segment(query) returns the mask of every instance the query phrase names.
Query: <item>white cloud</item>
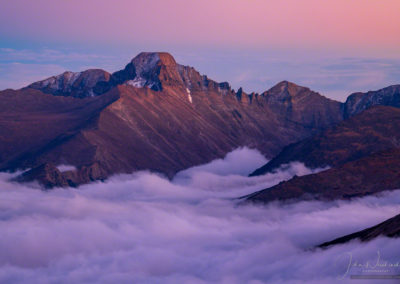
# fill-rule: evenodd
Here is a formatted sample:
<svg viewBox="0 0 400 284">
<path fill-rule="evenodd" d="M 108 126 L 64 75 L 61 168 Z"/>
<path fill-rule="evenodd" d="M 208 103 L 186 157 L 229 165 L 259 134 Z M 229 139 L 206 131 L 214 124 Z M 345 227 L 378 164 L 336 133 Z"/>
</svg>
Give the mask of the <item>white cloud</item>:
<svg viewBox="0 0 400 284">
<path fill-rule="evenodd" d="M 265 161 L 258 152 L 246 149 L 240 149 L 228 155 L 225 160 L 215 161 L 208 165 L 190 169 L 180 173 L 172 182 L 158 175 L 142 172 L 131 175 L 114 176 L 105 182 L 85 185 L 77 189 L 58 189 L 46 192 L 6 181 L 10 174 L 0 174 L 0 283 L 254 283 L 338 283 L 338 278 L 346 272 L 346 253 L 351 253 L 354 259 L 361 262 L 375 259 L 378 250 L 384 260 L 399 261 L 398 252 L 400 240 L 381 238 L 368 243 L 355 242 L 325 250 L 307 250 L 312 247 L 323 242 L 373 225 L 397 214 L 400 208 L 400 191 L 395 191 L 351 201 L 319 202 L 303 202 L 287 205 L 272 203 L 266 206 L 252 205 L 239 205 L 235 197 L 270 186 L 295 174 L 307 173 L 306 169 L 298 164 L 283 172 L 250 178 L 245 175 Z M 347 274 L 342 283 L 350 282 Z"/>
</svg>

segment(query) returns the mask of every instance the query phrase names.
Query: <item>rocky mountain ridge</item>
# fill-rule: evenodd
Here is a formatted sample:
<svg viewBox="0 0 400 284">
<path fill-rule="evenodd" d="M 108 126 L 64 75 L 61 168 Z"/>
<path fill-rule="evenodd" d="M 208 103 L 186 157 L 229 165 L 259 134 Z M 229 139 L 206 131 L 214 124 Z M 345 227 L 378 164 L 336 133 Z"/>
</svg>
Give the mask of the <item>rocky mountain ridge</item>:
<svg viewBox="0 0 400 284">
<path fill-rule="evenodd" d="M 201 74 L 191 67 L 178 64 L 170 54 L 161 52 L 144 52 L 135 57 L 123 69 L 112 74 L 102 70 L 95 69 L 77 73 L 65 73 L 30 85 L 20 90 L 6 90 L 0 92 L 0 127 L 10 134 L 0 138 L 0 170 L 33 169 L 22 178 L 30 181 L 40 176 L 43 184 L 50 186 L 65 185 L 77 185 L 94 180 L 103 179 L 115 173 L 128 173 L 139 170 L 149 170 L 163 173 L 170 177 L 180 170 L 222 157 L 235 148 L 245 146 L 259 150 L 269 159 L 277 155 L 285 146 L 311 136 L 343 120 L 346 109 L 343 104 L 326 98 L 307 88 L 285 81 L 260 94 L 254 93 L 248 94 L 241 89 L 235 92 L 227 82 L 218 83 Z M 76 169 L 73 173 L 56 171 L 59 164 L 73 165 Z M 52 177 L 53 182 L 44 182 L 43 177 Z"/>
<path fill-rule="evenodd" d="M 77 97 L 81 98 L 97 96 L 105 93 L 117 85 L 129 85 L 138 88 L 146 87 L 156 91 L 161 91 L 163 86 L 184 86 L 185 88 L 198 90 L 199 89 L 206 90 L 209 88 L 218 88 L 225 91 L 231 91 L 229 84 L 227 82 L 217 83 L 198 73 L 194 68 L 178 64 L 170 54 L 163 52 L 143 52 L 134 58 L 121 70 L 111 74 L 106 71 L 99 69 L 91 69 L 81 72 L 66 72 L 29 85 L 27 88 L 31 88 L 39 90 L 45 93 L 56 95 Z"/>
<path fill-rule="evenodd" d="M 400 188 L 400 145 L 397 141 L 400 137 L 400 109 L 386 106 L 375 106 L 333 127 L 302 141 L 286 147 L 279 155 L 267 164 L 268 168 L 260 168 L 267 172 L 282 167 L 291 161 L 300 161 L 313 168 L 321 166 L 333 166 L 330 169 L 314 174 L 294 178 L 248 196 L 248 200 L 265 203 L 276 200 L 307 199 L 347 199 L 372 194 L 386 190 L 392 190 Z"/>
<path fill-rule="evenodd" d="M 110 75 L 101 71 L 96 71 L 97 76 L 92 76 L 93 70 L 76 74 L 68 73 L 36 83 L 20 90 L 7 90 L 0 92 L 0 125 L 9 135 L 0 138 L 0 170 L 33 169 L 18 180 L 39 180 L 48 187 L 80 184 L 104 178 L 116 173 L 128 173 L 139 170 L 148 170 L 163 173 L 170 178 L 178 171 L 222 157 L 237 147 L 245 146 L 258 149 L 270 159 L 286 145 L 318 132 L 323 128 L 341 121 L 340 103 L 328 99 L 310 90 L 288 82 L 281 82 L 270 91 L 262 94 L 247 94 L 243 90 L 233 91 L 227 82 L 218 83 L 199 73 L 194 68 L 177 64 L 172 56 L 166 53 L 140 53 L 122 70 Z M 71 173 L 58 171 L 57 164 L 71 165 L 77 168 Z M 292 115 L 288 116 L 281 105 L 289 102 Z M 293 98 L 284 102 L 278 98 L 289 95 Z M 306 99 L 297 100 L 300 95 Z M 315 99 L 307 100 L 308 95 Z"/>
<path fill-rule="evenodd" d="M 334 167 L 342 165 L 347 162 L 353 161 L 380 151 L 387 150 L 393 148 L 400 147 L 400 127 L 400 108 L 381 106 L 375 106 L 355 116 L 345 120 L 332 127 L 327 129 L 316 135 L 287 146 L 276 156 L 265 165 L 254 171 L 251 176 L 261 175 L 270 172 L 272 172 L 285 165 L 295 161 L 304 163 L 308 168 L 315 168 Z"/>
</svg>

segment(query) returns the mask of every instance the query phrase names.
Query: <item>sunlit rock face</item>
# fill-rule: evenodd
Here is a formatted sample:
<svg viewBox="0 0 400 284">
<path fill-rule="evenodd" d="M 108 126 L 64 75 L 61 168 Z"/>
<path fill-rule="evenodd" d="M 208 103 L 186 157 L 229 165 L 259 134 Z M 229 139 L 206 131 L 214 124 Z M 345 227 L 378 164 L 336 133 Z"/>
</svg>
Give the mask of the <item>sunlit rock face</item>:
<svg viewBox="0 0 400 284">
<path fill-rule="evenodd" d="M 247 92 L 241 88 L 235 92 L 227 82 L 218 83 L 201 74 L 191 67 L 178 64 L 170 54 L 163 52 L 143 52 L 132 59 L 125 68 L 112 74 L 96 69 L 75 73 L 67 72 L 30 85 L 20 90 L 5 90 L 0 93 L 1 102 L 0 127 L 8 129 L 9 136 L 0 138 L 0 170 L 31 169 L 42 177 L 49 177 L 53 181 L 60 181 L 59 185 L 77 185 L 95 180 L 103 180 L 112 174 L 132 172 L 145 169 L 162 173 L 172 178 L 179 170 L 220 158 L 233 149 L 244 146 L 257 149 L 270 159 L 276 156 L 285 146 L 311 136 L 343 120 L 345 105 L 327 98 L 309 89 L 284 80 L 261 94 Z M 57 173 L 55 166 L 64 164 L 75 166 L 76 170 Z"/>
<path fill-rule="evenodd" d="M 247 93 L 241 88 L 235 92 L 227 82 L 218 83 L 201 74 L 192 67 L 179 65 L 170 54 L 163 52 L 143 52 L 131 60 L 125 68 L 112 74 L 95 69 L 77 73 L 68 72 L 30 85 L 20 90 L 7 90 L 0 93 L 4 111 L 0 113 L 0 126 L 11 130 L 8 138 L 0 140 L 0 170 L 32 169 L 24 178 L 30 180 L 37 176 L 48 188 L 52 185 L 77 185 L 96 180 L 103 180 L 112 174 L 146 170 L 160 172 L 172 178 L 178 171 L 222 157 L 235 148 L 245 146 L 257 149 L 269 158 L 275 156 L 284 146 L 316 133 L 341 119 L 340 103 L 328 99 L 306 88 L 284 81 L 263 94 Z M 64 164 L 74 166 L 76 170 L 61 172 L 55 166 Z M 22 118 L 10 121 L 10 116 Z"/>
</svg>

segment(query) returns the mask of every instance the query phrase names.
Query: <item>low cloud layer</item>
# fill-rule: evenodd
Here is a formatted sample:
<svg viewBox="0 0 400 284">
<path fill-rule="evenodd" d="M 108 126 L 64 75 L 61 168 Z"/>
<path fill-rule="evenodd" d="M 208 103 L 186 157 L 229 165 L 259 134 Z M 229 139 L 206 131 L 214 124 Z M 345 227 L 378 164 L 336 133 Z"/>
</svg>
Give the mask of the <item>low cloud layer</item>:
<svg viewBox="0 0 400 284">
<path fill-rule="evenodd" d="M 273 203 L 266 206 L 252 205 L 239 205 L 235 198 L 275 184 L 294 175 L 306 174 L 311 172 L 300 163 L 292 164 L 285 172 L 250 178 L 246 175 L 266 161 L 258 152 L 247 149 L 239 149 L 229 154 L 225 159 L 181 172 L 171 181 L 159 175 L 146 172 L 115 176 L 103 183 L 94 183 L 75 189 L 58 189 L 46 192 L 23 185 L 8 182 L 10 174 L 0 174 L 0 283 L 349 283 L 358 283 L 349 279 L 350 275 L 363 273 L 360 268 L 347 270 L 349 262 L 374 263 L 378 260 L 393 263 L 400 261 L 398 250 L 400 243 L 398 239 L 379 238 L 368 243 L 353 242 L 324 250 L 311 249 L 316 245 L 332 239 L 376 224 L 400 213 L 400 190 L 349 201 L 321 202 L 300 202 L 288 205 Z M 391 274 L 400 274 L 398 269 Z"/>
</svg>

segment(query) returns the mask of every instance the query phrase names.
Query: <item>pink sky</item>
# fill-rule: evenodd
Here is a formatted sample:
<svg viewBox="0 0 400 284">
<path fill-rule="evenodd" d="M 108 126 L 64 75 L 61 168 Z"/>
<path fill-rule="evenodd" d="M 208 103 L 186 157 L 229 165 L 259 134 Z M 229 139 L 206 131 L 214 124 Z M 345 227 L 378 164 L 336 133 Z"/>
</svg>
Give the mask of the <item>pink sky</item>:
<svg viewBox="0 0 400 284">
<path fill-rule="evenodd" d="M 103 68 L 111 72 L 122 68 L 133 56 L 142 51 L 166 51 L 172 53 L 179 63 L 193 66 L 201 72 L 216 80 L 230 82 L 234 88 L 244 87 L 248 91 L 263 91 L 282 80 L 289 80 L 309 87 L 330 97 L 342 100 L 351 92 L 373 90 L 400 83 L 400 0 L 176 0 L 11 0 L 2 2 L 0 9 L 0 75 L 0 89 L 22 87 L 33 81 L 45 78 L 66 70 L 79 71 L 89 68 Z"/>
<path fill-rule="evenodd" d="M 48 0 L 15 0 L 2 3 L 0 15 L 0 32 L 2 36 L 19 37 L 34 41 L 46 40 L 102 43 L 117 41 L 122 44 L 137 43 L 187 45 L 197 44 L 205 47 L 214 46 L 230 46 L 260 48 L 301 48 L 343 50 L 373 54 L 400 55 L 400 1 L 396 0 L 381 1 L 377 0 L 338 0 L 332 1 L 310 0 L 281 0 L 277 1 L 255 0 L 203 0 L 199 1 L 173 0 L 134 1 L 130 0 L 107 1 L 103 0 L 62 0 L 58 1 Z"/>
</svg>

